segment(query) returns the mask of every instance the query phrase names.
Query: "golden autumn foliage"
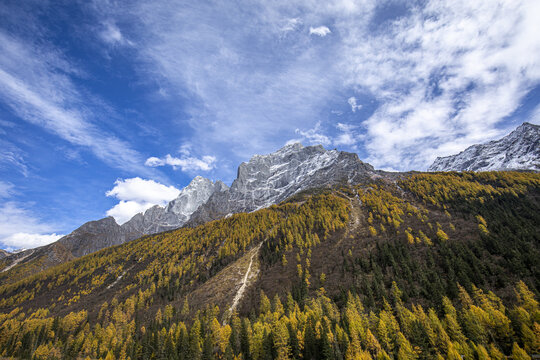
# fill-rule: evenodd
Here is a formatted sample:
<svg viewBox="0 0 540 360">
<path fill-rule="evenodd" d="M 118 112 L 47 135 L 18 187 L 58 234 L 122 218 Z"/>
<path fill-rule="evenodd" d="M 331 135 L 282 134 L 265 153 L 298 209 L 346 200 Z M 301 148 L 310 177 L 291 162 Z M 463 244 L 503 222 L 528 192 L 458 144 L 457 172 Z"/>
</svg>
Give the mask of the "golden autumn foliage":
<svg viewBox="0 0 540 360">
<path fill-rule="evenodd" d="M 449 173 L 441 174 L 416 174 L 391 182 L 377 181 L 305 195 L 249 214 L 238 214 L 194 228 L 184 228 L 138 239 L 20 279 L 15 277 L 21 272 L 5 272 L 0 288 L 0 355 L 6 357 L 45 359 L 63 358 L 124 359 L 428 359 L 502 359 L 506 356 L 525 359 L 540 349 L 540 313 L 535 284 L 538 236 L 535 209 L 540 177 L 536 174 L 508 173 Z M 244 317 L 234 313 L 225 323 L 218 306 L 187 302 L 191 293 L 260 243 L 261 272 L 273 269 L 293 272 L 292 288 L 259 295 Z M 321 248 L 332 256 L 341 256 L 338 261 L 321 264 Z M 515 212 L 529 210 L 517 227 L 508 227 L 517 217 Z M 508 294 L 511 284 L 515 284 L 512 300 Z M 503 292 L 491 291 L 500 282 Z M 480 261 L 486 256 L 495 262 Z"/>
</svg>

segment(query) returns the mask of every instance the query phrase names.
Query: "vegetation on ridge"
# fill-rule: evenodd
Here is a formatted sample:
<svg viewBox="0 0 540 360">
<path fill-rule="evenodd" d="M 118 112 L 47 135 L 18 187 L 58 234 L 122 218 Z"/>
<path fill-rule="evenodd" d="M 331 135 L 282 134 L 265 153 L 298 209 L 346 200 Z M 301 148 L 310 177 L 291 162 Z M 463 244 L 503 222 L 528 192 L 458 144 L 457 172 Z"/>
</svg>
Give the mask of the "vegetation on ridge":
<svg viewBox="0 0 540 360">
<path fill-rule="evenodd" d="M 539 174 L 511 173 L 447 173 L 410 175 L 395 182 L 382 180 L 299 195 L 285 203 L 248 214 L 239 214 L 191 229 L 186 228 L 146 237 L 95 253 L 26 278 L 16 280 L 17 268 L 2 274 L 0 290 L 0 355 L 27 358 L 124 358 L 189 359 L 232 358 L 252 359 L 293 358 L 316 359 L 444 359 L 501 359 L 508 354 L 519 360 L 540 352 L 540 312 L 537 301 L 540 273 L 536 260 L 540 257 L 540 178 Z M 259 259 L 261 270 L 257 282 L 249 287 L 238 311 L 225 325 L 223 314 L 232 299 L 221 299 L 218 304 L 198 304 L 192 293 L 209 279 L 263 241 Z"/>
</svg>

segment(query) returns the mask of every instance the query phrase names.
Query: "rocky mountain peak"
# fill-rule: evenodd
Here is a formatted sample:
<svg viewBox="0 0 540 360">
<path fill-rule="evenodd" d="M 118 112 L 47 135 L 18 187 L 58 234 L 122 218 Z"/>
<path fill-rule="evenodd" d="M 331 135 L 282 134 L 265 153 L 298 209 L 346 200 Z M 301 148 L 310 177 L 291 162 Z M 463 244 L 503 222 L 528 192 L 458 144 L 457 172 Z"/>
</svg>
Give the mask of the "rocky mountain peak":
<svg viewBox="0 0 540 360">
<path fill-rule="evenodd" d="M 484 144 L 474 145 L 470 147 L 458 154 L 445 157 L 438 157 L 427 171 L 484 171 L 507 170 L 527 170 L 540 171 L 540 126 L 525 122 L 505 137 Z"/>
<path fill-rule="evenodd" d="M 256 190 L 259 194 L 262 189 L 272 189 L 278 194 L 282 188 L 292 186 L 296 183 L 304 181 L 306 177 L 314 173 L 318 170 L 330 164 L 336 160 L 339 154 L 337 150 L 326 151 L 322 146 L 313 146 L 305 147 L 298 143 L 286 145 L 286 146 L 273 153 L 266 155 L 256 155 L 249 160 L 249 162 L 241 164 L 238 169 L 238 176 L 231 186 L 232 189 L 243 192 Z"/>
<path fill-rule="evenodd" d="M 359 160 L 356 154 L 324 149 L 321 145 L 305 147 L 299 143 L 293 143 L 285 146 L 275 152 L 265 155 L 255 155 L 247 162 L 240 164 L 237 177 L 227 191 L 214 193 L 204 205 L 194 212 L 189 222 L 191 224 L 200 224 L 232 213 L 252 211 L 278 203 L 300 191 L 310 188 L 329 185 L 342 181 L 349 182 L 372 176 L 376 173 L 372 166 Z"/>
<path fill-rule="evenodd" d="M 58 243 L 63 245 L 67 249 L 75 256 L 82 256 L 109 246 L 119 244 L 125 241 L 125 237 L 119 225 L 118 225 L 113 217 L 110 216 L 103 219 L 87 222 L 71 233 L 61 238 Z"/>
<path fill-rule="evenodd" d="M 193 212 L 202 204 L 206 201 L 215 190 L 216 184 L 211 181 L 211 180 L 198 176 L 191 181 L 189 185 L 182 189 L 178 197 L 170 202 L 164 211 L 185 217 L 186 221 Z"/>
<path fill-rule="evenodd" d="M 222 182 L 215 183 L 208 179 L 201 176 L 196 176 L 186 187 L 181 190 L 177 198 L 169 202 L 165 207 L 155 206 L 149 209 L 143 214 L 137 214 L 121 227 L 130 234 L 130 238 L 159 232 L 174 229 L 183 226 L 189 219 L 192 213 L 200 206 L 205 203 L 214 192 L 221 189 L 225 186 Z"/>
<path fill-rule="evenodd" d="M 357 154 L 325 149 L 321 146 L 304 146 L 298 142 L 285 146 L 273 153 L 253 156 L 249 161 L 241 164 L 238 169 L 238 175 L 229 189 L 221 180 L 215 182 L 200 176 L 195 177 L 186 187 L 181 190 L 178 196 L 164 207 L 156 205 L 134 216 L 126 223 L 118 225 L 112 217 L 86 223 L 57 242 L 41 248 L 38 252 L 50 254 L 60 249 L 68 251 L 67 258 L 78 257 L 114 245 L 138 238 L 142 236 L 179 228 L 187 224 L 193 225 L 220 218 L 237 212 L 249 212 L 278 203 L 299 192 L 311 188 L 326 186 L 341 182 L 354 182 L 365 178 L 379 176 L 372 166 L 359 160 Z"/>
</svg>

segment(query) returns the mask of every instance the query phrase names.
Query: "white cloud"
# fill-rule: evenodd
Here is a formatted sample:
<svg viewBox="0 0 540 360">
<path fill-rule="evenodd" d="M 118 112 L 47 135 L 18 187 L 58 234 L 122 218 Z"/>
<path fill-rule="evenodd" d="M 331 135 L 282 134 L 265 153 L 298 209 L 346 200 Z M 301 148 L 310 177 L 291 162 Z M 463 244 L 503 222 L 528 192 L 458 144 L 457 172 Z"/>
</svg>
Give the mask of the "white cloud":
<svg viewBox="0 0 540 360">
<path fill-rule="evenodd" d="M 116 198 L 121 201 L 106 212 L 108 216 L 113 216 L 119 224 L 123 224 L 136 214 L 142 212 L 155 205 L 165 206 L 170 201 L 176 198 L 179 194 L 180 190 L 172 186 L 167 186 L 151 180 L 147 180 L 138 177 L 122 180 L 120 179 L 115 182 L 115 186 L 110 190 L 106 192 L 106 196 Z"/>
<path fill-rule="evenodd" d="M 355 125 L 340 123 L 338 122 L 335 128 L 340 132 L 334 135 L 325 134 L 322 129 L 321 123 L 319 121 L 314 128 L 304 131 L 297 129 L 295 132 L 303 137 L 299 139 L 292 139 L 287 142 L 287 144 L 305 141 L 310 144 L 314 145 L 319 144 L 326 146 L 332 145 L 337 146 L 343 145 L 346 146 L 352 146 L 356 144 L 358 140 L 358 136 L 355 131 L 356 127 Z"/>
<path fill-rule="evenodd" d="M 316 35 L 322 37 L 324 37 L 330 33 L 331 33 L 330 29 L 328 27 L 324 26 L 321 26 L 317 27 L 310 27 L 309 32 L 310 35 Z"/>
<path fill-rule="evenodd" d="M 2 242 L 5 246 L 8 251 L 12 250 L 23 249 L 28 249 L 43 246 L 51 243 L 56 241 L 65 235 L 59 235 L 55 233 L 51 234 L 20 233 L 15 233 L 11 235 L 2 239 Z"/>
<path fill-rule="evenodd" d="M 102 30 L 98 33 L 103 41 L 111 45 L 133 45 L 133 43 L 125 38 L 119 27 L 112 21 L 107 21 L 102 24 Z"/>
<path fill-rule="evenodd" d="M 113 23 L 107 23 L 103 25 L 104 29 L 102 30 L 100 34 L 103 40 L 108 43 L 113 44 L 118 43 L 122 43 L 124 40 L 123 36 L 119 28 Z"/>
<path fill-rule="evenodd" d="M 185 155 L 181 158 L 174 157 L 168 154 L 163 158 L 151 157 L 146 160 L 145 165 L 152 167 L 156 167 L 168 165 L 172 166 L 174 169 L 181 168 L 182 171 L 209 171 L 215 167 L 216 159 L 214 156 L 204 156 L 200 159 L 195 157 L 185 156 Z"/>
<path fill-rule="evenodd" d="M 341 123 L 338 122 L 336 126 L 337 129 L 343 132 L 350 132 L 356 128 L 357 128 L 357 126 L 349 124 Z"/>
<path fill-rule="evenodd" d="M 335 126 L 341 133 L 336 136 L 333 141 L 333 144 L 337 146 L 340 145 L 351 146 L 357 143 L 357 136 L 354 131 L 355 131 L 356 126 L 348 124 L 339 123 Z"/>
<path fill-rule="evenodd" d="M 126 179 L 124 180 L 120 179 L 115 182 L 115 186 L 110 190 L 106 192 L 106 196 L 111 197 L 115 197 L 120 200 L 132 200 L 142 202 L 147 202 L 155 204 L 160 204 L 165 203 L 177 197 L 179 193 L 179 190 L 173 186 L 167 186 L 151 180 L 147 180 L 136 177 L 134 178 Z"/>
<path fill-rule="evenodd" d="M 135 215 L 139 213 L 144 213 L 148 209 L 155 205 L 155 204 L 145 202 L 129 201 L 122 201 L 117 204 L 106 212 L 106 216 L 113 216 L 117 223 L 121 225 L 128 221 Z"/>
<path fill-rule="evenodd" d="M 285 25 L 284 24 L 281 28 L 281 31 L 285 32 L 296 31 L 302 24 L 302 20 L 299 18 L 290 18 L 286 20 Z"/>
<path fill-rule="evenodd" d="M 362 105 L 357 105 L 357 99 L 355 97 L 351 97 L 348 99 L 348 103 L 351 107 L 352 112 L 356 112 L 356 110 L 360 110 L 362 107 Z"/>
<path fill-rule="evenodd" d="M 308 143 L 313 144 L 320 144 L 326 146 L 332 144 L 332 140 L 326 135 L 322 133 L 321 123 L 319 121 L 315 126 L 315 127 L 306 131 L 303 131 L 299 129 L 296 129 L 296 133 L 300 135 L 305 139 L 306 139 Z"/>
<path fill-rule="evenodd" d="M 538 105 L 531 113 L 531 114 L 529 117 L 528 122 L 533 124 L 540 125 L 540 105 Z"/>
<path fill-rule="evenodd" d="M 336 145 L 344 145 L 348 146 L 353 145 L 357 142 L 351 133 L 344 133 L 339 135 L 334 139 L 333 144 Z"/>
<path fill-rule="evenodd" d="M 51 242 L 55 241 L 63 235 L 54 234 L 54 225 L 42 223 L 39 219 L 32 215 L 30 211 L 22 204 L 12 201 L 8 201 L 0 206 L 0 244 L 9 249 L 30 248 L 44 245 Z"/>
<path fill-rule="evenodd" d="M 301 138 L 294 138 L 289 140 L 283 145 L 285 146 L 294 144 L 299 143 L 301 143 L 303 139 Z"/>
</svg>

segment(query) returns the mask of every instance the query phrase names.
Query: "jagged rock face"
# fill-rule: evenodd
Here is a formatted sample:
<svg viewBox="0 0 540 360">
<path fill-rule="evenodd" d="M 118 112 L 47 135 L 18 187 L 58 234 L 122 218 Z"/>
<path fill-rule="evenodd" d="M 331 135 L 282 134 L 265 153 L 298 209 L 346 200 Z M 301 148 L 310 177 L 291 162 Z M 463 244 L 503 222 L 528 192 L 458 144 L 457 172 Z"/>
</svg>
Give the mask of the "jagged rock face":
<svg viewBox="0 0 540 360">
<path fill-rule="evenodd" d="M 540 126 L 524 123 L 508 135 L 498 140 L 484 144 L 471 146 L 464 151 L 456 155 L 445 157 L 438 157 L 433 164 L 429 167 L 428 171 L 485 171 L 508 170 L 527 170 L 540 171 Z"/>
<path fill-rule="evenodd" d="M 35 258 L 43 254 L 47 254 L 52 264 L 59 263 L 66 259 L 82 256 L 110 246 L 117 245 L 147 235 L 178 228 L 187 224 L 196 225 L 235 213 L 252 211 L 278 203 L 303 190 L 334 184 L 340 182 L 356 182 L 369 177 L 379 176 L 372 166 L 359 160 L 358 155 L 334 150 L 325 150 L 321 145 L 304 147 L 298 143 L 287 146 L 269 155 L 256 155 L 250 161 L 239 166 L 237 179 L 233 183 L 230 189 L 221 181 L 214 182 L 198 176 L 181 191 L 178 197 L 170 202 L 166 207 L 154 206 L 142 213 L 138 214 L 121 226 L 111 217 L 89 222 L 56 242 L 37 249 L 28 259 Z"/>
<path fill-rule="evenodd" d="M 267 155 L 255 155 L 250 161 L 239 166 L 237 178 L 228 190 L 214 192 L 208 201 L 193 214 L 189 223 L 193 225 L 216 219 L 225 215 L 239 212 L 252 211 L 278 203 L 300 191 L 311 188 L 324 186 L 342 181 L 351 182 L 375 175 L 373 167 L 360 161 L 356 154 L 342 152 L 335 150 L 326 150 L 321 146 L 315 146 L 303 147 L 300 143 L 288 145 L 274 153 Z"/>
<path fill-rule="evenodd" d="M 91 221 L 86 223 L 71 233 L 61 238 L 57 241 L 61 244 L 75 256 L 78 257 L 94 252 L 106 247 L 120 244 L 126 241 L 125 235 L 121 228 L 111 216 L 103 219 L 95 221 Z"/>
<path fill-rule="evenodd" d="M 6 251 L 2 249 L 0 249 L 0 259 L 2 259 L 11 255 L 11 253 Z"/>
<path fill-rule="evenodd" d="M 71 233 L 63 237 L 56 242 L 37 249 L 33 256 L 27 258 L 30 260 L 39 255 L 46 254 L 51 262 L 51 264 L 60 263 L 67 259 L 83 256 L 110 246 L 118 245 L 145 235 L 152 234 L 181 227 L 186 223 L 190 216 L 202 203 L 206 202 L 216 189 L 227 189 L 226 185 L 219 181 L 215 183 L 199 176 L 194 179 L 189 185 L 182 190 L 177 198 L 173 200 L 164 208 L 156 205 L 142 213 L 137 214 L 131 219 L 121 226 L 117 224 L 114 218 L 110 217 L 86 223 Z"/>
<path fill-rule="evenodd" d="M 227 186 L 220 181 L 214 183 L 208 179 L 198 176 L 193 179 L 191 183 L 182 190 L 177 198 L 173 200 L 164 208 L 157 205 L 149 209 L 143 214 L 138 214 L 120 227 L 128 234 L 128 238 L 132 239 L 142 235 L 151 234 L 181 227 L 188 221 L 191 215 L 200 205 L 204 204 L 217 189 L 221 189 Z"/>
</svg>

